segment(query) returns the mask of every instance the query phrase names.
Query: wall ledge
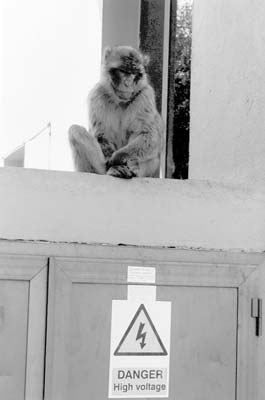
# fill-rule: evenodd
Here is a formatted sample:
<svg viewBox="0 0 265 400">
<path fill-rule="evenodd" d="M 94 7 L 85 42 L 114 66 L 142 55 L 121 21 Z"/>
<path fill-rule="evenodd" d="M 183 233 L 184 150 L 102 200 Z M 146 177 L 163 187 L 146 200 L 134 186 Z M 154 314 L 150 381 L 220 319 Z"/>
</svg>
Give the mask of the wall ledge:
<svg viewBox="0 0 265 400">
<path fill-rule="evenodd" d="M 194 180 L 180 181 L 143 178 L 127 181 L 100 175 L 70 172 L 49 171 L 14 168 L 0 168 L 0 239 L 15 241 L 29 241 L 59 243 L 96 244 L 171 247 L 182 249 L 204 249 L 261 252 L 265 251 L 265 185 L 240 185 Z"/>
</svg>

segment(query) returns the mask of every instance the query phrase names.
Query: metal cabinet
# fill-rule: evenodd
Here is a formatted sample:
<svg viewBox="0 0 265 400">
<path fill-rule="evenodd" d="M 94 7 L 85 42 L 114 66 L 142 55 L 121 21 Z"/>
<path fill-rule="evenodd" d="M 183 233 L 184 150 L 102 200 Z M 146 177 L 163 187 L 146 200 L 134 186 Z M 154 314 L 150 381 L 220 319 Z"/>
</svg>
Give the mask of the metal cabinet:
<svg viewBox="0 0 265 400">
<path fill-rule="evenodd" d="M 136 247 L 104 246 L 79 246 L 27 245 L 22 247 L 16 244 L 6 247 L 6 251 L 0 257 L 0 398 L 7 400 L 82 400 L 86 398 L 96 400 L 108 399 L 113 300 L 127 301 L 131 288 L 142 294 L 155 291 L 157 302 L 170 302 L 171 306 L 169 375 L 168 398 L 172 400 L 263 400 L 263 385 L 265 369 L 265 335 L 262 328 L 262 302 L 265 297 L 265 267 L 263 255 L 168 249 L 152 249 Z M 143 272 L 150 268 L 155 270 L 156 280 L 151 283 L 141 281 L 132 283 L 128 278 L 128 266 L 138 266 Z M 143 329 L 135 340 L 146 338 Z M 136 398 L 125 393 L 118 398 Z M 149 310 L 145 298 L 140 299 L 141 303 Z"/>
<path fill-rule="evenodd" d="M 263 336 L 257 336 L 257 324 L 261 323 L 251 310 L 251 303 L 255 304 L 256 299 L 264 297 L 264 266 L 249 262 L 250 258 L 244 259 L 240 256 L 216 258 L 206 253 L 194 257 L 194 253 L 165 250 L 106 248 L 91 249 L 91 256 L 83 257 L 54 257 L 50 261 L 45 396 L 46 400 L 59 400 L 92 398 L 96 400 L 108 399 L 112 300 L 126 300 L 129 283 L 127 277 L 128 266 L 153 267 L 156 271 L 155 285 L 138 282 L 138 286 L 153 286 L 156 290 L 156 300 L 171 302 L 171 340 L 170 351 L 169 400 L 237 400 L 262 399 L 261 385 L 265 362 L 264 356 L 261 352 L 264 341 Z M 124 394 L 121 398 L 134 397 Z"/>
</svg>

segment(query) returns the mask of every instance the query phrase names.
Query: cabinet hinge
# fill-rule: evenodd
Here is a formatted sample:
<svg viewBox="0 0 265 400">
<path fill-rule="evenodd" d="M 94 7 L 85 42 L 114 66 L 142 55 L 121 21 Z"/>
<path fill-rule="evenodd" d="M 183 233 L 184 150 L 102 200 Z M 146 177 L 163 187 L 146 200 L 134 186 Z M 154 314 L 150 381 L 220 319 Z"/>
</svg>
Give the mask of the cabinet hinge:
<svg viewBox="0 0 265 400">
<path fill-rule="evenodd" d="M 255 332 L 256 336 L 262 336 L 262 299 L 258 298 L 252 298 L 251 301 L 251 317 L 255 318 L 256 322 Z"/>
</svg>

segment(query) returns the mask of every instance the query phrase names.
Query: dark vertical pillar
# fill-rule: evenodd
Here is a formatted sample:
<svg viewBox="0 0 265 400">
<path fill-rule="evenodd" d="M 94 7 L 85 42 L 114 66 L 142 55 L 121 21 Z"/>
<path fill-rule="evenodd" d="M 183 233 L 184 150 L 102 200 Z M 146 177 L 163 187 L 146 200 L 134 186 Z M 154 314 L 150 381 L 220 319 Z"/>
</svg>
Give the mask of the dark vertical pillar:
<svg viewBox="0 0 265 400">
<path fill-rule="evenodd" d="M 148 68 L 148 72 L 151 83 L 155 90 L 158 110 L 161 112 L 162 98 L 162 81 L 163 67 L 164 23 L 164 16 L 165 12 L 164 7 L 164 0 L 142 0 L 141 3 L 140 32 L 140 50 L 150 55 L 151 61 Z"/>
<path fill-rule="evenodd" d="M 173 156 L 173 148 L 174 126 L 174 110 L 175 106 L 174 102 L 175 92 L 175 75 L 176 53 L 176 20 L 177 0 L 171 0 L 170 5 L 170 22 L 169 45 L 169 54 L 168 77 L 168 101 L 167 126 L 166 149 L 166 155 L 165 178 L 172 178 L 174 172 L 175 166 Z"/>
</svg>

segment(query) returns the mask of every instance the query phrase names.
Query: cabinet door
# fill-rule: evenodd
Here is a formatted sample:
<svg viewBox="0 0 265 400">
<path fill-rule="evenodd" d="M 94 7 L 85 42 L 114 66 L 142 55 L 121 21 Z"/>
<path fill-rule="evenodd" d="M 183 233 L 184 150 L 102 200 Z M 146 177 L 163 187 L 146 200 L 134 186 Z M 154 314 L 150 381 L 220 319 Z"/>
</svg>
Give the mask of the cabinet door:
<svg viewBox="0 0 265 400">
<path fill-rule="evenodd" d="M 81 262 L 77 260 L 65 261 L 58 260 L 51 262 L 49 278 L 48 321 L 45 400 L 100 399 L 107 399 L 109 354 L 110 348 L 110 332 L 112 299 L 126 299 L 126 285 L 121 285 L 120 279 L 117 279 L 117 274 L 122 270 L 122 265 L 110 266 L 104 264 Z"/>
<path fill-rule="evenodd" d="M 43 394 L 44 358 L 45 336 L 47 269 L 47 260 L 38 257 L 12 256 L 1 256 L 0 259 L 0 399 L 7 400 L 42 400 Z"/>
<path fill-rule="evenodd" d="M 170 301 L 172 305 L 171 326 L 170 371 L 170 386 L 169 399 L 176 400 L 236 400 L 237 348 L 237 335 L 238 285 L 244 276 L 239 269 L 219 268 L 202 266 L 200 271 L 198 266 L 163 265 L 163 261 L 158 263 L 157 274 L 156 299 L 160 301 Z M 127 300 L 127 264 L 121 260 L 108 260 L 62 259 L 58 258 L 51 263 L 49 291 L 47 351 L 46 372 L 46 400 L 82 400 L 86 398 L 96 400 L 108 399 L 108 387 L 111 323 L 111 308 L 113 299 Z"/>
<path fill-rule="evenodd" d="M 237 327 L 237 290 L 233 288 L 211 287 L 174 287 L 158 286 L 157 291 L 157 300 L 172 302 L 170 365 L 170 398 L 188 400 L 235 400 L 236 386 Z"/>
</svg>

